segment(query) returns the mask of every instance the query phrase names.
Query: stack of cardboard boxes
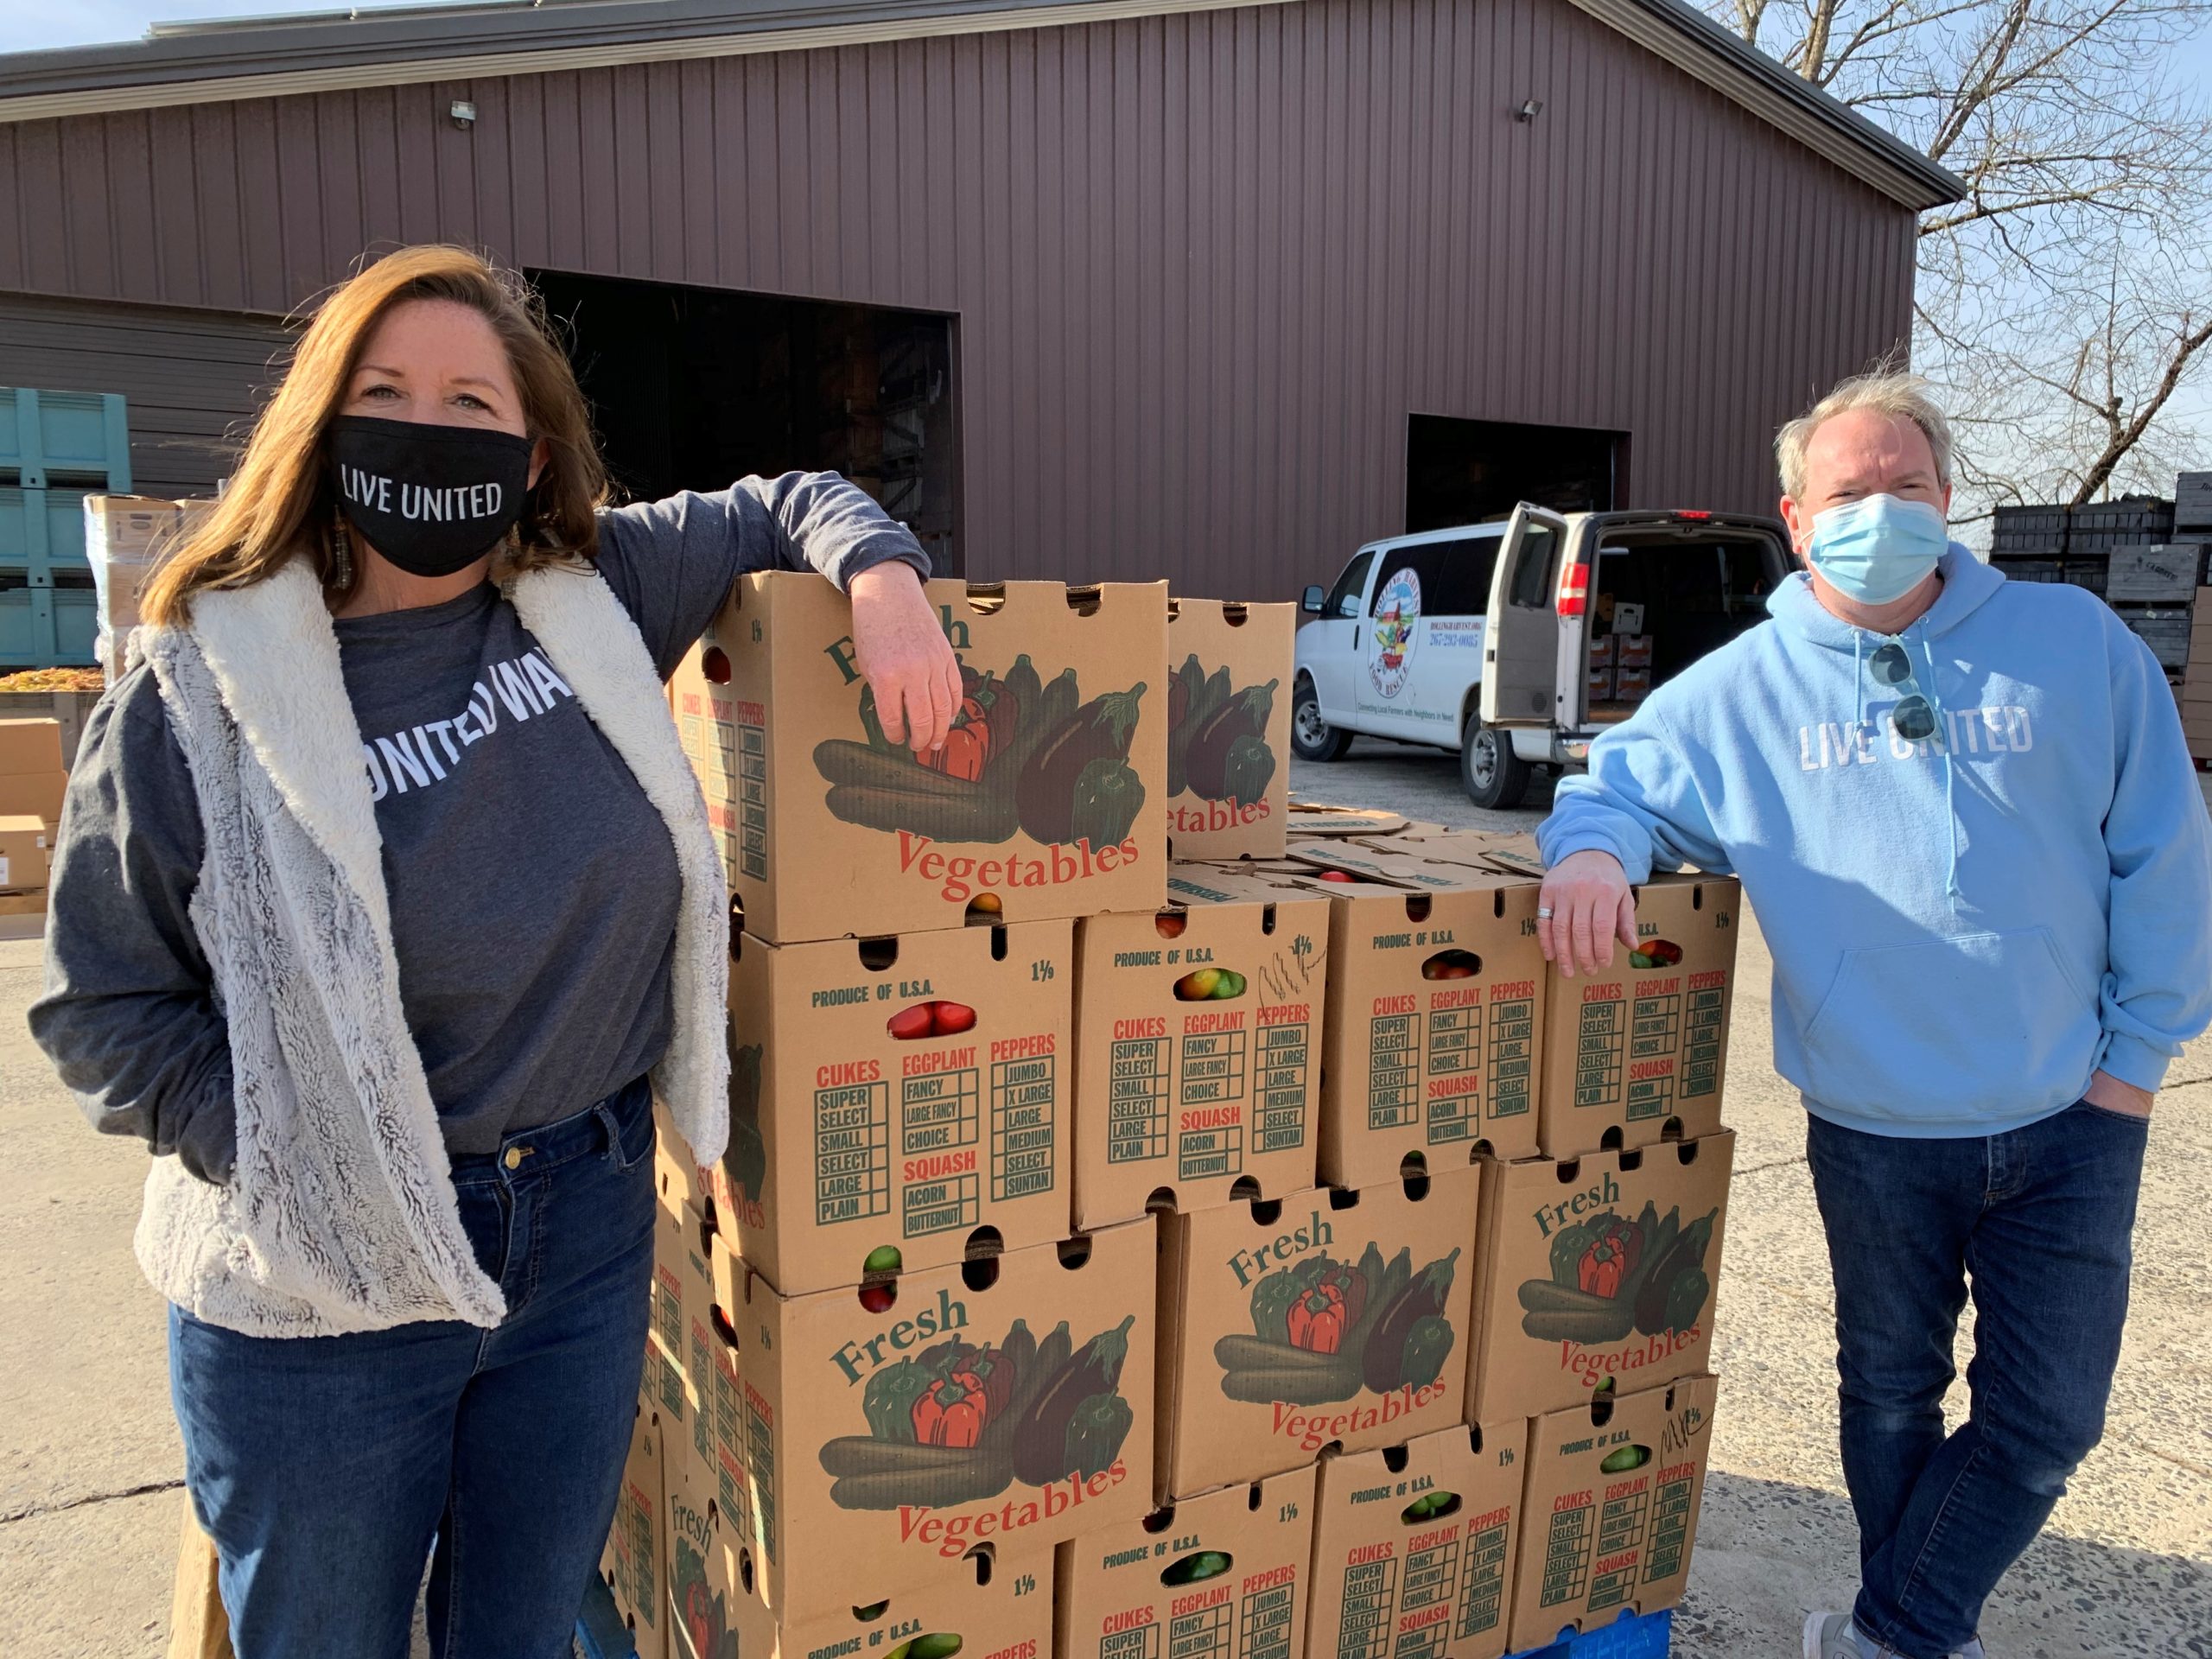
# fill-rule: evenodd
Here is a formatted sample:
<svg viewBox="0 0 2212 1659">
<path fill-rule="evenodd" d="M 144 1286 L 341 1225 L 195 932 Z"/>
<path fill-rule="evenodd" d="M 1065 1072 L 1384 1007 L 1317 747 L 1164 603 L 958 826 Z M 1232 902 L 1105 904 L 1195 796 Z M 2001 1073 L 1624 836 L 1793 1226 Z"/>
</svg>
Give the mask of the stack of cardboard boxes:
<svg viewBox="0 0 2212 1659">
<path fill-rule="evenodd" d="M 217 505 L 213 499 L 172 499 L 129 495 L 92 495 L 85 499 L 86 550 L 94 580 L 96 612 L 95 656 L 110 685 L 124 671 L 129 636 L 139 623 L 138 595 L 144 582 L 164 558 L 199 528 Z"/>
<path fill-rule="evenodd" d="M 0 720 L 0 917 L 41 916 L 46 911 L 49 861 L 67 780 L 62 758 L 60 722 L 52 719 Z"/>
<path fill-rule="evenodd" d="M 2192 613 L 2188 659 L 2183 677 L 2178 689 L 2187 745 L 2191 756 L 2199 762 L 2212 762 L 2212 588 L 2198 589 Z"/>
<path fill-rule="evenodd" d="M 1286 794 L 1291 608 L 1169 601 L 1161 587 L 929 584 L 964 678 L 954 739 L 926 766 L 895 741 L 855 663 L 848 606 L 816 578 L 748 577 L 671 687 L 679 731 L 703 785 L 733 890 L 730 1147 L 702 1170 L 664 1122 L 651 1353 L 606 1573 L 647 1656 L 889 1652 L 886 1659 L 1302 1659 L 1302 1654 L 1485 1659 L 1675 1599 L 1686 1573 L 1713 1400 L 1707 1361 L 1731 1144 L 1717 1117 L 1732 948 L 1732 883 L 1662 880 L 1646 890 L 1647 947 L 1601 985 L 1554 982 L 1536 948 L 1528 848 L 1370 812 L 1292 811 Z"/>
</svg>

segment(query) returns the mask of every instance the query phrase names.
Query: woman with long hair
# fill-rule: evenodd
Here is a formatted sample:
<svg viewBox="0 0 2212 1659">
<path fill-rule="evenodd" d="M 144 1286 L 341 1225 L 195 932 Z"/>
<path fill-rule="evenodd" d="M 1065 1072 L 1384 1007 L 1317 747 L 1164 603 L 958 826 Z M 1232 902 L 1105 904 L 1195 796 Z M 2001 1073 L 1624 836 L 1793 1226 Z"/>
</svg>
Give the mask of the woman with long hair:
<svg viewBox="0 0 2212 1659">
<path fill-rule="evenodd" d="M 612 1516 L 644 1355 L 652 1237 L 652 1099 L 658 1095 L 701 1162 L 720 1156 L 727 1130 L 727 887 L 699 790 L 679 749 L 661 683 L 746 570 L 810 568 L 851 594 L 855 646 L 893 739 L 938 747 L 958 701 L 957 667 L 919 585 L 928 561 L 910 534 L 835 475 L 797 474 L 610 510 L 582 394 L 523 283 L 463 249 L 429 246 L 390 254 L 335 289 L 316 312 L 218 508 L 147 587 L 130 667 L 86 723 L 54 860 L 45 992 L 31 1028 L 99 1128 L 142 1137 L 154 1154 L 136 1245 L 145 1274 L 170 1302 L 171 1382 L 194 1510 L 220 1552 L 220 1586 L 238 1657 L 401 1656 L 427 1561 L 432 1650 L 442 1655 L 561 1656 Z"/>
</svg>

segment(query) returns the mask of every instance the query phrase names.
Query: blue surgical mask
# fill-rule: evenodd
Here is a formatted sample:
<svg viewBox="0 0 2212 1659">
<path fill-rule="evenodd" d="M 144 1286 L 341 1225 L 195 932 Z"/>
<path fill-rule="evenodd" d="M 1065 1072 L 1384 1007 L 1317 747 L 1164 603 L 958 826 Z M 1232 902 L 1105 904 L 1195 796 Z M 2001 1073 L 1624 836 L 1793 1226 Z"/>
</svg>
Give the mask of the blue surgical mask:
<svg viewBox="0 0 2212 1659">
<path fill-rule="evenodd" d="M 1814 516 L 1808 557 L 1813 567 L 1845 597 L 1863 605 L 1879 606 L 1896 601 L 1911 591 L 1934 570 L 1948 544 L 1947 523 L 1941 510 L 1928 503 L 1878 493 L 1828 509 Z"/>
</svg>

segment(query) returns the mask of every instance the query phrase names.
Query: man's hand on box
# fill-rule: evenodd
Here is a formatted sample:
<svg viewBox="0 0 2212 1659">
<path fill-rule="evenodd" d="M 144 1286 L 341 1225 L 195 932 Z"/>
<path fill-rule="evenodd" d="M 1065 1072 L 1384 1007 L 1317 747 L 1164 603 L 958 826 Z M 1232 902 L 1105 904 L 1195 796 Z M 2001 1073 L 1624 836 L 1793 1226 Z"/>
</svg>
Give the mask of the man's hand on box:
<svg viewBox="0 0 2212 1659">
<path fill-rule="evenodd" d="M 1593 849 L 1572 854 L 1547 873 L 1539 898 L 1538 938 L 1546 959 L 1556 964 L 1564 978 L 1573 978 L 1578 971 L 1592 974 L 1611 968 L 1615 938 L 1632 950 L 1636 944 L 1636 900 L 1621 862 L 1611 854 Z"/>
<path fill-rule="evenodd" d="M 918 756 L 943 748 L 962 699 L 960 667 L 914 569 L 897 561 L 876 565 L 853 578 L 849 591 L 853 610 L 855 647 L 859 667 L 870 683 L 884 735 L 894 743 L 908 743 Z"/>
<path fill-rule="evenodd" d="M 2128 1084 L 2101 1070 L 2094 1073 L 2083 1096 L 2089 1103 L 2108 1110 L 2147 1118 L 2152 1115 L 2156 1094 Z"/>
</svg>

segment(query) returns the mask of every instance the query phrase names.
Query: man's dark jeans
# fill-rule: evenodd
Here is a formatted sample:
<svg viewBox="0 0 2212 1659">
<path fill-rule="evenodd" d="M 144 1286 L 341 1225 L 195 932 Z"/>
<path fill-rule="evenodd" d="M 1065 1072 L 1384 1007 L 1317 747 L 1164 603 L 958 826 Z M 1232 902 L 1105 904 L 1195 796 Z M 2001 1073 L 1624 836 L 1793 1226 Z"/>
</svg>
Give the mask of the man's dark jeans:
<svg viewBox="0 0 2212 1659">
<path fill-rule="evenodd" d="M 1808 1156 L 1828 1242 L 1836 1293 L 1843 1466 L 1861 1534 L 1862 1585 L 1853 1615 L 1862 1633 L 1910 1659 L 1944 1659 L 1974 1637 L 1985 1598 L 2044 1524 L 2076 1465 L 2100 1439 L 2127 1306 L 2133 1231 L 2148 1121 L 2082 1103 L 2013 1133 L 1986 1138 L 1923 1140 L 1874 1136 L 1811 1118 Z M 1941 1402 L 1954 1377 L 1953 1344 L 1970 1275 L 1976 1309 L 1969 1421 L 1946 1438 Z"/>
</svg>

